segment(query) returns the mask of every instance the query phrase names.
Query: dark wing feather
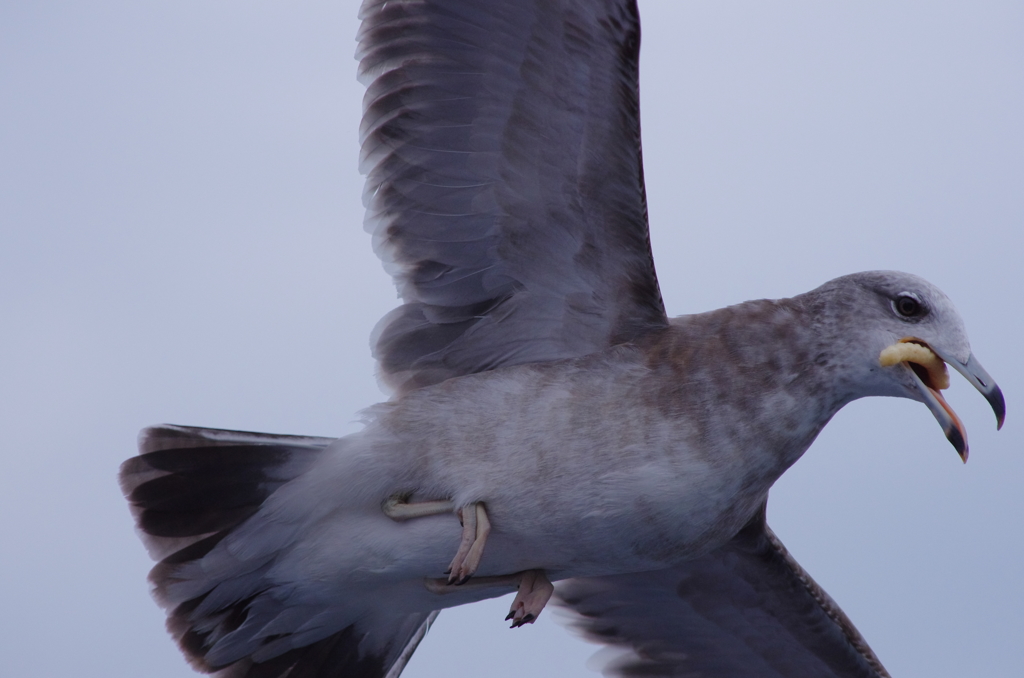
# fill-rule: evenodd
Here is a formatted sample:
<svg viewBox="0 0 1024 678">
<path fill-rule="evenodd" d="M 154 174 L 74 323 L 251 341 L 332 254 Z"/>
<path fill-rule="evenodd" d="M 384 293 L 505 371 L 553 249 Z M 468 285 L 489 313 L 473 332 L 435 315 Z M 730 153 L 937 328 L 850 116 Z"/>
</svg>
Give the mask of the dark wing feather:
<svg viewBox="0 0 1024 678">
<path fill-rule="evenodd" d="M 362 126 L 362 166 L 368 177 L 365 198 L 376 250 L 394 277 L 404 304 L 383 318 L 374 333 L 375 350 L 384 380 L 401 391 L 500 366 L 586 355 L 667 324 L 650 252 L 640 142 L 638 87 L 639 21 L 635 0 L 531 0 L 511 3 L 488 0 L 365 1 L 359 49 L 361 79 L 368 83 Z"/>
<path fill-rule="evenodd" d="M 730 543 L 707 556 L 674 568 L 649 573 L 569 580 L 556 587 L 560 602 L 573 611 L 571 625 L 592 640 L 622 650 L 603 669 L 607 676 L 684 676 L 688 678 L 888 678 L 888 673 L 841 609 L 794 560 L 765 523 L 763 509 Z"/>
</svg>

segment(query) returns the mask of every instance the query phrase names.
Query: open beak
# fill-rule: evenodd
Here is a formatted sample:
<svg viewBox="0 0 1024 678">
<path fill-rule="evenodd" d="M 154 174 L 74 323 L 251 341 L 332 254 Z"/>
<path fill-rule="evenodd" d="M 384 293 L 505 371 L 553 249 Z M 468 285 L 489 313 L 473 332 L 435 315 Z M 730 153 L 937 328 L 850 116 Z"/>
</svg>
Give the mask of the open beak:
<svg viewBox="0 0 1024 678">
<path fill-rule="evenodd" d="M 907 362 L 926 404 L 942 427 L 947 438 L 966 464 L 968 456 L 968 447 L 965 429 L 962 422 L 940 393 L 939 386 L 931 376 L 931 371 L 913 362 Z M 943 361 L 962 374 L 987 400 L 992 408 L 997 420 L 997 429 L 1001 428 L 1005 417 L 1005 402 L 1001 391 L 994 381 L 973 355 L 969 355 L 967 362 L 961 362 L 955 358 L 927 346 Z M 912 339 L 913 343 L 924 343 Z"/>
</svg>

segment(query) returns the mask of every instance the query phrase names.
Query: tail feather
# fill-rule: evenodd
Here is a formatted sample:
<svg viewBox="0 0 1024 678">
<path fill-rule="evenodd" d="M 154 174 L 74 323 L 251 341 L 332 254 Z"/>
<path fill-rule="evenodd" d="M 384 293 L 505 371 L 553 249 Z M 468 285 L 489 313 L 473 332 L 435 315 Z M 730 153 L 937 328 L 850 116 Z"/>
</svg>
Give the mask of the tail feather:
<svg viewBox="0 0 1024 678">
<path fill-rule="evenodd" d="M 248 519 L 279 486 L 308 469 L 322 450 L 334 441 L 329 438 L 262 434 L 165 425 L 144 428 L 139 437 L 140 454 L 122 463 L 119 476 L 122 490 L 128 500 L 142 539 L 154 560 L 161 561 L 202 540 L 207 552 L 228 532 Z M 195 559 L 203 555 L 178 554 L 177 563 Z"/>
<path fill-rule="evenodd" d="M 416 612 L 397 615 L 371 615 L 330 626 L 316 621 L 333 618 L 330 601 L 308 601 L 301 605 L 268 575 L 277 553 L 268 527 L 250 520 L 277 489 L 309 470 L 334 439 L 252 433 L 163 425 L 144 429 L 139 438 L 140 455 L 123 463 L 119 477 L 144 543 L 157 564 L 149 573 L 155 599 L 168 611 L 167 628 L 195 669 L 228 678 L 396 678 L 438 613 Z M 235 557 L 220 544 L 232 534 L 231 541 L 242 539 L 257 540 L 249 557 Z"/>
</svg>

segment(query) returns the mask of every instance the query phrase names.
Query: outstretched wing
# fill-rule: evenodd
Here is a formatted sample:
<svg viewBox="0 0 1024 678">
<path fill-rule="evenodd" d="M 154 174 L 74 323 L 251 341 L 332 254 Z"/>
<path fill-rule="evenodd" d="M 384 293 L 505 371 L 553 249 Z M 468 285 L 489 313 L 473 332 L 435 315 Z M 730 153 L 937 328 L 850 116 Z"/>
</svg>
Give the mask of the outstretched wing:
<svg viewBox="0 0 1024 678">
<path fill-rule="evenodd" d="M 788 553 L 766 523 L 763 509 L 729 544 L 700 559 L 670 569 L 640 574 L 569 580 L 555 587 L 561 604 L 573 612 L 569 623 L 589 639 L 618 649 L 602 669 L 609 676 L 752 678 L 886 678 L 890 676 L 845 614 Z"/>
<path fill-rule="evenodd" d="M 367 220 L 376 250 L 395 279 L 404 304 L 383 318 L 374 332 L 375 350 L 384 380 L 400 392 L 494 367 L 585 355 L 667 324 L 649 245 L 640 140 L 638 89 L 639 21 L 635 0 L 409 0 L 367 0 L 361 8 L 363 23 L 359 38 L 360 78 L 367 83 L 361 132 Z"/>
</svg>

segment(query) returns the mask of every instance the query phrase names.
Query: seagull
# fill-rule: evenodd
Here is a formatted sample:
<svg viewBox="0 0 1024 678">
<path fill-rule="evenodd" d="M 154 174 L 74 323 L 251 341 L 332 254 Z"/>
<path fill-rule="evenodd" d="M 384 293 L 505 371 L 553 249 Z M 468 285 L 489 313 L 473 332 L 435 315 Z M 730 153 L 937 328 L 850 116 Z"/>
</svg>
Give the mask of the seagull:
<svg viewBox="0 0 1024 678">
<path fill-rule="evenodd" d="M 1000 427 L 1006 414 L 1002 393 L 971 351 L 964 324 L 946 294 L 916 275 L 882 270 L 843 276 L 790 299 L 762 300 L 671 319 L 664 310 L 649 240 L 640 138 L 638 70 L 640 28 L 636 2 L 627 0 L 365 0 L 359 37 L 360 76 L 367 86 L 361 130 L 367 226 L 404 303 L 380 320 L 370 340 L 391 399 L 365 411 L 365 428 L 341 440 L 160 425 L 140 433 L 140 454 L 122 464 L 120 480 L 144 544 L 157 563 L 149 575 L 155 599 L 167 611 L 167 628 L 195 669 L 224 678 L 397 678 L 441 609 L 516 592 L 507 620 L 515 627 L 530 623 L 554 600 L 576 631 L 616 650 L 602 669 L 610 676 L 889 676 L 844 612 L 793 559 L 765 522 L 768 492 L 841 407 L 863 396 L 904 397 L 924 403 L 965 462 L 969 454 L 965 426 L 943 397 L 952 366 L 989 401 Z"/>
</svg>

